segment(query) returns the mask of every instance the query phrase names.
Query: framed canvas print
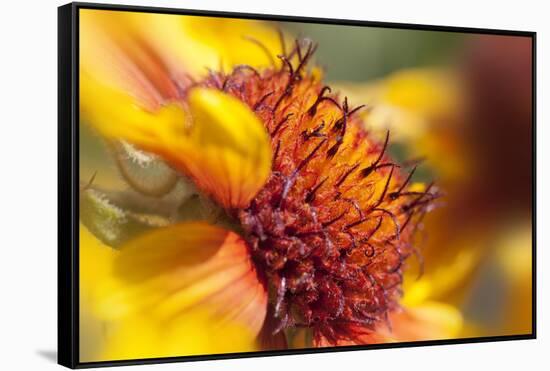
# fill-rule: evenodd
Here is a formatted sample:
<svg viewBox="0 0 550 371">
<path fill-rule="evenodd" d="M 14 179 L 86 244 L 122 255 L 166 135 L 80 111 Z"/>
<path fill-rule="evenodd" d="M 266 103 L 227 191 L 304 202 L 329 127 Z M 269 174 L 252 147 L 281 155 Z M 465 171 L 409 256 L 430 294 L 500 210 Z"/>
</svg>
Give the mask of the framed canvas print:
<svg viewBox="0 0 550 371">
<path fill-rule="evenodd" d="M 308 353 L 535 338 L 535 138 L 535 32 L 513 31 L 125 6 L 74 3 L 59 7 L 59 362 L 70 368 Z"/>
</svg>

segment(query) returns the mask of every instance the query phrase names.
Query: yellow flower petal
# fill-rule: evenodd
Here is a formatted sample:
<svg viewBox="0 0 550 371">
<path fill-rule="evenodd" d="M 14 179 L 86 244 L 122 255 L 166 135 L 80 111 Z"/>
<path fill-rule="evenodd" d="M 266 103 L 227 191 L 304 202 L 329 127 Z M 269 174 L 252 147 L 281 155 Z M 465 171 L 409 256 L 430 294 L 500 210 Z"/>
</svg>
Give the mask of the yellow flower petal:
<svg viewBox="0 0 550 371">
<path fill-rule="evenodd" d="M 209 69 L 228 69 L 240 64 L 245 64 L 256 67 L 267 67 L 273 63 L 280 65 L 280 60 L 275 56 L 282 53 L 281 44 L 278 34 L 275 29 L 260 21 L 209 17 L 166 15 L 158 15 L 150 20 L 156 32 L 149 37 L 154 38 L 153 42 L 160 45 L 169 44 L 170 46 L 162 49 L 167 53 L 166 58 L 176 60 L 180 63 L 185 62 L 190 73 L 195 76 L 203 74 Z M 181 37 L 182 33 L 186 38 L 187 42 L 181 43 Z"/>
<path fill-rule="evenodd" d="M 93 298 L 96 294 L 97 286 L 97 277 L 105 277 L 111 271 L 114 259 L 116 255 L 116 251 L 101 242 L 84 226 L 80 223 L 79 236 L 80 240 L 79 249 L 79 281 L 81 298 L 85 296 Z"/>
<path fill-rule="evenodd" d="M 131 92 L 132 96 L 142 105 L 149 109 L 158 108 L 164 101 L 177 95 L 177 88 L 172 76 L 179 72 L 168 68 L 162 60 L 156 46 L 147 40 L 144 26 L 151 15 L 141 13 L 85 9 L 80 11 L 80 72 L 90 74 L 96 79 L 110 83 L 121 90 Z M 185 37 L 181 41 L 185 44 Z"/>
<path fill-rule="evenodd" d="M 453 226 L 445 222 L 450 217 L 444 207 L 433 212 L 426 222 L 425 227 L 429 237 L 428 242 L 420 251 L 424 264 L 423 273 L 419 278 L 418 274 L 420 267 L 414 267 L 415 261 L 410 260 L 411 268 L 405 272 L 403 289 L 404 295 L 401 301 L 404 306 L 415 306 L 427 300 L 443 301 L 459 305 L 463 300 L 465 294 L 472 284 L 485 254 L 487 241 L 475 228 L 461 228 L 460 233 L 455 239 L 449 239 L 448 234 L 453 232 Z M 446 249 L 441 249 L 441 243 L 446 243 Z"/>
<path fill-rule="evenodd" d="M 102 80 L 113 81 L 118 85 L 123 86 L 151 103 L 158 103 L 164 98 L 173 96 L 178 92 L 174 80 L 188 81 L 190 77 L 198 78 L 207 73 L 207 69 L 230 68 L 238 64 L 245 64 L 253 66 L 267 66 L 274 61 L 280 63 L 276 55 L 283 53 L 278 34 L 275 29 L 260 21 L 217 18 L 209 17 L 83 9 L 80 13 L 80 41 L 81 67 Z"/>
<path fill-rule="evenodd" d="M 201 331 L 219 332 L 227 327 L 246 328 L 251 337 L 257 337 L 266 315 L 267 295 L 263 285 L 259 281 L 244 241 L 237 234 L 203 223 L 182 223 L 144 234 L 121 248 L 114 262 L 110 279 L 101 284 L 104 296 L 95 308 L 103 318 L 125 322 L 137 317 L 147 330 L 159 331 L 180 326 L 187 327 L 192 324 L 187 320 L 195 315 L 202 318 Z M 175 336 L 189 336 L 186 332 Z"/>
<path fill-rule="evenodd" d="M 194 89 L 189 96 L 190 109 L 193 116 L 193 125 L 189 136 L 193 148 L 186 162 L 188 171 L 199 187 L 215 197 L 223 205 L 227 207 L 245 207 L 264 184 L 268 177 L 271 170 L 271 148 L 268 135 L 262 123 L 250 109 L 237 99 L 221 92 L 211 89 Z"/>
<path fill-rule="evenodd" d="M 246 206 L 264 184 L 271 169 L 271 148 L 267 132 L 258 117 L 243 103 L 229 95 L 213 89 L 197 88 L 192 90 L 188 100 L 190 114 L 186 114 L 182 106 L 176 103 L 161 108 L 154 112 L 146 110 L 138 105 L 136 101 L 126 93 L 83 73 L 81 77 L 81 114 L 84 120 L 91 123 L 103 136 L 116 139 L 123 139 L 160 156 L 167 162 L 193 179 L 202 191 L 210 195 L 227 208 Z"/>
<path fill-rule="evenodd" d="M 384 86 L 382 99 L 392 105 L 428 116 L 451 112 L 457 110 L 458 98 L 458 84 L 454 75 L 448 71 L 433 69 L 406 69 L 395 73 L 388 78 Z"/>
<path fill-rule="evenodd" d="M 432 301 L 413 307 L 405 308 L 390 314 L 391 329 L 387 329 L 384 325 L 378 332 L 395 341 L 401 342 L 406 341 L 413 341 L 447 339 L 451 339 L 458 336 L 462 328 L 463 320 L 460 311 L 453 306 L 438 302 Z"/>
<path fill-rule="evenodd" d="M 339 87 L 344 95 L 348 96 L 353 105 L 368 103 L 372 108 L 360 113 L 364 118 L 369 131 L 383 138 L 388 130 L 392 133 L 392 140 L 406 145 L 407 156 L 411 158 L 421 157 L 426 159 L 427 165 L 438 172 L 438 178 L 444 181 L 462 179 L 469 175 L 469 159 L 461 148 L 460 140 L 457 136 L 458 125 L 461 121 L 460 113 L 464 111 L 464 96 L 457 72 L 452 70 L 439 68 L 413 68 L 398 71 L 381 80 L 366 84 L 342 83 Z"/>
<path fill-rule="evenodd" d="M 79 248 L 79 286 L 80 306 L 79 310 L 80 346 L 80 355 L 81 361 L 85 361 L 94 360 L 101 352 L 100 345 L 105 339 L 105 322 L 100 318 L 96 314 L 92 309 L 94 304 L 102 295 L 100 288 L 97 283 L 109 275 L 111 270 L 116 253 L 111 247 L 105 245 L 94 236 L 87 228 L 80 224 L 79 237 L 80 241 Z"/>
<path fill-rule="evenodd" d="M 503 231 L 498 241 L 498 247 L 496 250 L 498 263 L 503 269 L 511 280 L 518 281 L 526 281 L 530 284 L 532 281 L 532 252 L 533 248 L 532 237 L 532 226 L 530 221 L 519 225 L 515 225 Z"/>
<path fill-rule="evenodd" d="M 499 326 L 499 334 L 514 335 L 531 333 L 533 329 L 532 297 L 533 293 L 532 281 L 533 275 L 532 268 L 532 255 L 533 251 L 532 230 L 532 224 L 530 222 L 519 225 L 510 227 L 506 231 L 502 231 L 495 249 L 496 257 L 496 262 L 504 274 L 504 283 L 506 287 L 504 315 L 502 322 Z"/>
<path fill-rule="evenodd" d="M 389 315 L 389 325 L 384 322 L 379 323 L 374 329 L 370 328 L 365 328 L 355 325 L 349 325 L 346 331 L 355 335 L 347 339 L 345 338 L 339 339 L 334 343 L 325 338 L 321 335 L 314 338 L 313 343 L 315 347 L 338 346 L 370 344 L 415 341 L 446 339 L 456 338 L 462 329 L 463 323 L 462 315 L 459 310 L 452 306 L 444 303 L 432 301 L 428 301 L 413 307 L 407 307 L 394 310 Z"/>
<path fill-rule="evenodd" d="M 228 353 L 259 350 L 254 335 L 248 327 L 236 322 L 231 322 L 216 328 L 212 326 L 211 319 L 212 315 L 205 309 L 190 311 L 168 325 L 152 322 L 149 318 L 142 316 L 136 316 L 126 319 L 113 329 L 108 338 L 107 345 L 103 351 L 95 360 L 120 360 L 165 357 Z"/>
<path fill-rule="evenodd" d="M 205 67 L 217 68 L 221 59 L 230 66 L 241 63 L 266 65 L 280 50 L 281 46 L 277 32 L 256 21 L 223 20 L 215 18 L 92 10 L 83 10 L 81 14 L 81 46 L 80 91 L 81 117 L 106 137 L 126 140 L 142 149 L 159 155 L 174 167 L 187 173 L 199 183 L 203 191 L 211 195 L 228 208 L 245 206 L 267 179 L 271 163 L 271 152 L 267 133 L 254 113 L 238 100 L 218 92 L 197 89 L 189 96 L 192 121 L 182 106 L 175 101 L 181 100 L 179 89 L 188 82 L 188 75 L 197 75 L 199 69 L 206 73 Z M 146 32 L 148 26 L 155 27 L 156 33 Z M 223 43 L 218 40 L 220 33 L 224 35 Z"/>
<path fill-rule="evenodd" d="M 185 114 L 181 106 L 174 104 L 163 107 L 155 111 L 145 110 L 132 96 L 110 84 L 102 82 L 91 75 L 86 73 L 80 73 L 80 111 L 82 119 L 89 123 L 105 137 L 117 139 L 124 139 L 145 149 L 161 154 L 171 150 L 167 145 L 174 142 L 174 138 L 183 136 Z"/>
</svg>

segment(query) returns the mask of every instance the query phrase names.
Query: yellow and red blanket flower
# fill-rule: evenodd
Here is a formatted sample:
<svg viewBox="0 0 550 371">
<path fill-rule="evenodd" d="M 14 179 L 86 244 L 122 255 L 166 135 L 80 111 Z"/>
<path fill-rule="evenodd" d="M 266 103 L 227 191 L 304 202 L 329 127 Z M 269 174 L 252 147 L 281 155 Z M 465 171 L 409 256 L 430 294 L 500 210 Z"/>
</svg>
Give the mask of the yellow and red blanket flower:
<svg viewBox="0 0 550 371">
<path fill-rule="evenodd" d="M 234 64 L 228 72 L 210 70 L 209 74 L 183 73 L 174 62 L 181 54 L 168 55 L 159 40 L 153 42 L 116 28 L 113 39 L 105 38 L 117 48 L 113 64 L 126 74 L 114 80 L 104 78 L 116 69 L 103 67 L 86 57 L 81 59 L 80 84 L 81 117 L 107 139 L 123 141 L 158 156 L 197 187 L 199 192 L 223 210 L 223 223 L 182 222 L 147 232 L 109 253 L 82 227 L 87 242 L 81 245 L 82 282 L 95 298 L 94 310 L 101 318 L 118 321 L 102 356 L 107 359 L 134 358 L 243 351 L 301 346 L 333 346 L 452 337 L 460 323 L 460 314 L 444 305 L 432 305 L 421 310 L 404 311 L 399 304 L 402 294 L 402 279 L 408 257 L 416 253 L 414 233 L 438 195 L 435 187 L 410 182 L 415 169 L 405 169 L 388 156 L 389 132 L 382 143 L 372 138 L 358 112 L 365 107 L 352 107 L 323 83 L 320 70 L 310 64 L 316 47 L 311 41 L 297 41 L 290 47 L 283 36 L 277 50 L 255 39 L 256 46 L 268 61 L 266 65 Z M 104 254 L 102 274 L 91 283 L 87 260 L 94 259 L 90 247 Z M 297 342 L 298 335 L 308 337 L 310 341 Z M 127 48 L 129 34 L 135 37 Z"/>
</svg>

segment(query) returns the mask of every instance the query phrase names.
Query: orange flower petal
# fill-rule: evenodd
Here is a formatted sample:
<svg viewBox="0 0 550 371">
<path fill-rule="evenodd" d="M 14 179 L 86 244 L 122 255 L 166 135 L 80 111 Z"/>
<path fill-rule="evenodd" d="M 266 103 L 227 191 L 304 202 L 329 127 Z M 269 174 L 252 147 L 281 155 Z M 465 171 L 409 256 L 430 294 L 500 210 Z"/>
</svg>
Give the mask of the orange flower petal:
<svg viewBox="0 0 550 371">
<path fill-rule="evenodd" d="M 389 339 L 400 342 L 431 340 L 448 339 L 455 338 L 460 332 L 462 328 L 462 317 L 459 311 L 454 307 L 450 305 L 438 302 L 426 302 L 422 304 L 411 308 L 404 308 L 401 310 L 397 310 L 390 314 L 391 330 L 384 326 L 379 326 L 378 332 Z"/>
<path fill-rule="evenodd" d="M 268 133 L 259 119 L 250 108 L 236 98 L 216 90 L 204 88 L 195 88 L 190 92 L 188 101 L 189 113 L 180 104 L 172 103 L 154 111 L 148 111 L 137 105 L 131 96 L 109 84 L 98 80 L 88 73 L 81 73 L 80 93 L 81 97 L 80 108 L 82 117 L 106 137 L 125 140 L 147 151 L 158 155 L 169 164 L 192 178 L 201 190 L 215 199 L 226 208 L 245 207 L 261 188 L 267 179 L 271 170 L 271 147 Z"/>
<path fill-rule="evenodd" d="M 339 332 L 335 339 L 329 339 L 319 332 L 320 333 L 315 334 L 312 340 L 314 347 L 323 347 L 346 346 L 372 344 L 392 342 L 386 335 L 375 330 L 357 325 L 350 324 L 348 325 L 342 325 L 340 329 L 335 325 L 335 332 Z"/>
<path fill-rule="evenodd" d="M 374 328 L 369 328 L 351 324 L 333 326 L 335 339 L 328 339 L 320 333 L 314 334 L 313 345 L 317 347 L 357 345 L 432 340 L 456 338 L 462 329 L 462 317 L 459 311 L 451 305 L 438 302 L 425 302 L 420 305 L 410 308 L 397 309 L 389 314 L 389 324 L 381 323 Z"/>
<path fill-rule="evenodd" d="M 226 208 L 245 207 L 265 183 L 270 173 L 272 152 L 268 133 L 259 119 L 251 109 L 239 100 L 225 93 L 213 89 L 197 88 L 192 90 L 189 96 L 189 106 L 193 121 L 188 135 L 189 149 L 180 159 L 185 171 L 195 182 L 200 189 L 211 195 Z"/>
<path fill-rule="evenodd" d="M 158 109 L 162 103 L 177 95 L 177 87 L 170 77 L 174 72 L 169 70 L 157 51 L 145 37 L 142 21 L 151 16 L 128 12 L 83 9 L 80 13 L 80 51 L 81 71 L 89 74 L 102 81 L 107 81 L 125 91 L 131 92 L 132 96 L 144 107 L 148 109 Z"/>
<path fill-rule="evenodd" d="M 267 295 L 263 285 L 258 279 L 255 269 L 251 261 L 244 241 L 235 233 L 203 223 L 182 223 L 147 233 L 122 247 L 114 262 L 113 277 L 105 282 L 103 292 L 107 293 L 98 308 L 104 317 L 112 319 L 137 316 L 158 326 L 169 327 L 171 323 L 178 323 L 192 313 L 207 313 L 210 319 L 206 331 L 236 323 L 245 326 L 254 337 L 259 333 L 266 315 Z"/>
<path fill-rule="evenodd" d="M 251 20 L 228 19 L 209 17 L 85 9 L 80 11 L 80 54 L 81 70 L 91 74 L 100 81 L 108 81 L 120 88 L 132 93 L 142 106 L 150 110 L 157 109 L 162 103 L 178 96 L 178 86 L 207 73 L 208 69 L 229 68 L 239 64 L 245 64 L 253 66 L 267 66 L 274 60 L 281 63 L 275 56 L 281 53 L 281 45 L 277 32 L 262 22 Z M 152 28 L 156 32 L 149 32 Z"/>
</svg>

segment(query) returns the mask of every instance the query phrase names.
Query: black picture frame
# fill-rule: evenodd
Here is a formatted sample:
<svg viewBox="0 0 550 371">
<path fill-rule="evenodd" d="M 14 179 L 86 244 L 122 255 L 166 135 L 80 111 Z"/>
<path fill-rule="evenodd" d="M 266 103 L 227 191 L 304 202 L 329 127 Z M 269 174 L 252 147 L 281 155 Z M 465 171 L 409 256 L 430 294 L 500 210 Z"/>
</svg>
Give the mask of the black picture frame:
<svg viewBox="0 0 550 371">
<path fill-rule="evenodd" d="M 409 347 L 536 339 L 536 187 L 536 32 L 412 24 L 289 16 L 180 9 L 138 6 L 85 3 L 76 2 L 58 7 L 58 363 L 69 368 L 81 368 L 176 362 L 302 354 Z M 467 33 L 521 36 L 530 38 L 532 42 L 532 128 L 532 239 L 533 243 L 532 266 L 532 330 L 530 334 L 467 338 L 356 346 L 345 346 L 309 349 L 298 349 L 171 357 L 92 362 L 79 362 L 79 287 L 78 283 L 79 269 L 79 233 L 78 226 L 79 204 L 78 200 L 79 190 L 78 176 L 79 172 L 79 83 L 78 79 L 79 53 L 79 9 L 90 9 L 203 16 L 277 21 L 389 28 Z"/>
</svg>

